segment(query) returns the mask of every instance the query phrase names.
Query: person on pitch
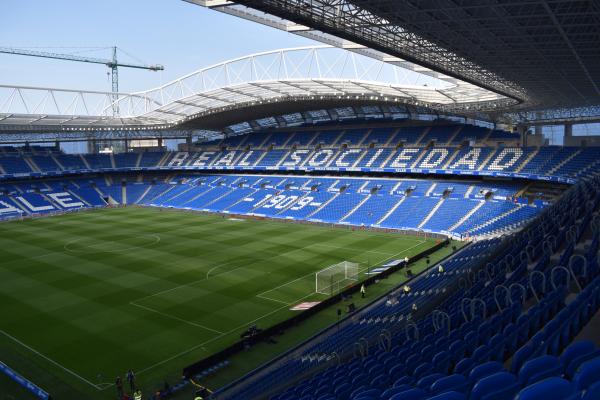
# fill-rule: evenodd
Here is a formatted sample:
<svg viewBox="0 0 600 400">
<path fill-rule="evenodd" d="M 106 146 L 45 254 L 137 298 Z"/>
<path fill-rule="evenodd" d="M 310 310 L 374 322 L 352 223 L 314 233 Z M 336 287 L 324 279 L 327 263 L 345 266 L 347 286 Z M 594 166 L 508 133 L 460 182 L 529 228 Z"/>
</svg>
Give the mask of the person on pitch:
<svg viewBox="0 0 600 400">
<path fill-rule="evenodd" d="M 117 376 L 115 383 L 115 385 L 117 392 L 117 396 L 118 400 L 122 400 L 124 392 L 123 391 L 123 382 L 120 376 Z"/>
<path fill-rule="evenodd" d="M 130 386 L 132 394 L 133 393 L 136 391 L 135 379 L 135 375 L 132 369 L 131 369 L 127 372 L 126 377 L 126 378 Z"/>
<path fill-rule="evenodd" d="M 362 284 L 360 289 L 361 297 L 364 298 L 365 298 L 366 290 L 365 286 L 366 285 Z"/>
</svg>

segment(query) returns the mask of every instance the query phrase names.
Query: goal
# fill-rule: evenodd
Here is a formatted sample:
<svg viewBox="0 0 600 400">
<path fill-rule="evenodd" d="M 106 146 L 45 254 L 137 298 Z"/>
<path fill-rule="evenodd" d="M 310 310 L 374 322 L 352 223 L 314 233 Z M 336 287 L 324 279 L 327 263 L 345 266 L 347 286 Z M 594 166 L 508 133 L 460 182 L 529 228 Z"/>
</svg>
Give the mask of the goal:
<svg viewBox="0 0 600 400">
<path fill-rule="evenodd" d="M 349 284 L 358 281 L 359 264 L 347 261 L 344 261 L 323 269 L 315 273 L 315 291 L 322 294 L 331 295 L 337 292 Z"/>
</svg>

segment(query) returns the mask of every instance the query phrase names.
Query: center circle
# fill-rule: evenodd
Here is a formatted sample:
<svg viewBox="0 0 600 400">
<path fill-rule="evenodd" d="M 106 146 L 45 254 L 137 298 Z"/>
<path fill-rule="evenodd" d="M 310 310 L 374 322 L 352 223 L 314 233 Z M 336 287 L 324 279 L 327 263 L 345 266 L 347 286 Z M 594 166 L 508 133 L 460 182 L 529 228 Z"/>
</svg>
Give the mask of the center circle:
<svg viewBox="0 0 600 400">
<path fill-rule="evenodd" d="M 72 240 L 64 245 L 65 251 L 73 253 L 121 253 L 138 249 L 152 246 L 160 242 L 160 237 L 155 234 L 147 234 L 134 236 L 124 235 L 113 235 L 106 237 L 106 239 L 88 237 Z"/>
</svg>

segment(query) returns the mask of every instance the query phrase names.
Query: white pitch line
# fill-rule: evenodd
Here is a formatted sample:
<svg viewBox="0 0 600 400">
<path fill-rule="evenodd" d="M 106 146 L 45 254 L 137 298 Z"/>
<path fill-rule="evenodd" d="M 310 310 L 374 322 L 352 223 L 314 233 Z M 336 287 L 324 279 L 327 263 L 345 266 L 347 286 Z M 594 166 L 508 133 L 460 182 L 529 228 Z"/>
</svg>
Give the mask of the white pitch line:
<svg viewBox="0 0 600 400">
<path fill-rule="evenodd" d="M 251 321 L 249 321 L 215 337 L 190 348 L 173 356 L 152 365 L 148 367 L 137 372 L 139 374 L 145 372 L 165 363 L 173 360 L 183 355 L 187 354 L 196 349 L 200 348 L 221 338 L 237 331 L 240 329 L 244 328 L 251 324 L 280 311 L 285 308 L 287 308 L 290 304 L 286 304 L 286 305 L 278 308 Z M 301 298 L 295 301 L 302 300 L 314 294 L 310 292 L 310 294 Z"/>
<path fill-rule="evenodd" d="M 310 276 L 314 275 L 316 271 L 315 271 L 302 276 L 291 281 L 286 282 L 278 286 L 265 291 L 260 293 L 256 295 L 257 297 L 261 296 L 265 293 L 268 293 L 272 291 L 276 290 L 280 288 L 288 285 L 295 282 L 303 279 L 309 276 Z"/>
<path fill-rule="evenodd" d="M 206 280 L 208 280 L 210 276 L 210 273 L 217 269 L 229 264 L 231 264 L 234 262 L 228 262 L 230 263 L 225 263 L 214 267 L 209 270 L 206 275 Z M 241 268 L 243 268 L 243 266 L 240 266 L 233 269 L 216 275 L 217 276 L 221 275 L 222 274 L 229 273 Z"/>
<path fill-rule="evenodd" d="M 137 302 L 144 299 L 153 297 L 176 290 L 183 287 L 193 286 L 195 284 L 202 281 L 210 279 L 210 273 L 219 268 L 238 262 L 239 261 L 232 261 L 230 262 L 224 263 L 217 265 L 213 267 L 207 272 L 206 277 L 167 289 L 133 300 Z M 315 243 L 304 247 L 291 250 L 287 251 L 283 253 L 279 253 L 265 258 L 259 261 L 266 261 L 273 258 L 279 257 L 283 254 L 288 254 L 296 251 L 300 251 L 305 250 L 310 247 L 317 246 L 322 246 L 334 248 L 344 248 L 336 246 L 323 244 L 319 243 Z M 220 273 L 214 276 L 219 276 L 223 274 L 226 274 L 245 267 L 244 266 L 240 266 L 231 270 Z M 393 254 L 373 251 L 367 251 L 385 255 L 395 256 Z M 292 282 L 288 282 L 280 286 L 284 286 L 287 284 Z M 276 288 L 269 290 L 270 291 L 276 289 Z M 313 273 L 306 275 L 307 276 Z"/>
<path fill-rule="evenodd" d="M 278 286 L 262 292 L 256 295 L 256 297 L 265 297 L 264 294 L 273 291 L 310 276 L 314 275 L 316 271 L 309 273 L 293 280 L 282 284 Z M 393 254 L 389 253 L 379 253 L 384 254 L 389 257 L 387 257 L 374 263 L 376 265 L 391 259 L 392 258 L 405 252 L 421 245 L 422 244 L 426 243 L 426 241 L 422 241 L 417 244 L 406 249 L 398 253 Z M 363 272 L 367 270 L 367 268 L 363 268 L 358 272 Z"/>
<path fill-rule="evenodd" d="M 100 390 L 104 390 L 110 387 L 115 385 L 112 383 L 100 383 L 97 386 L 99 391 Z"/>
<path fill-rule="evenodd" d="M 283 301 L 271 298 L 266 296 L 261 296 L 263 295 L 259 294 L 255 296 L 255 297 L 271 301 L 276 302 L 287 305 L 290 305 L 294 303 L 288 303 Z"/>
<path fill-rule="evenodd" d="M 164 313 L 155 309 L 138 304 L 134 302 L 130 302 L 129 304 L 143 309 L 163 316 L 168 318 L 182 322 L 186 324 L 201 328 L 218 334 L 223 334 L 223 332 L 207 327 L 203 325 L 199 324 L 174 316 L 170 314 Z"/>
<path fill-rule="evenodd" d="M 404 253 L 405 252 L 421 245 L 427 242 L 424 240 L 422 241 L 421 241 L 415 245 L 403 250 L 403 251 L 394 254 L 389 258 L 379 262 L 379 263 L 389 260 L 394 257 Z"/>
<path fill-rule="evenodd" d="M 348 246 L 338 246 L 321 243 L 315 243 L 308 246 L 306 247 L 311 247 L 316 246 L 329 248 L 338 249 L 343 249 Z M 395 254 L 372 250 L 364 250 L 361 252 L 370 253 L 384 255 L 392 256 Z"/>
<path fill-rule="evenodd" d="M 82 381 L 95 388 L 98 390 L 103 390 L 99 386 L 95 384 L 83 377 L 66 367 L 53 360 L 36 350 L 21 341 L 4 331 L 0 329 L 0 333 L 1 333 L 27 349 L 32 352 L 65 371 L 76 377 Z"/>
<path fill-rule="evenodd" d="M 167 289 L 145 296 L 139 298 L 133 301 L 137 302 L 144 299 L 154 297 L 166 293 L 185 287 L 192 286 L 197 283 L 209 279 L 208 276 L 200 279 L 183 284 Z M 209 272 L 217 268 L 234 263 L 233 261 L 226 263 L 220 264 L 212 268 Z M 234 269 L 215 275 L 217 276 L 231 272 L 244 267 L 238 267 Z"/>
</svg>

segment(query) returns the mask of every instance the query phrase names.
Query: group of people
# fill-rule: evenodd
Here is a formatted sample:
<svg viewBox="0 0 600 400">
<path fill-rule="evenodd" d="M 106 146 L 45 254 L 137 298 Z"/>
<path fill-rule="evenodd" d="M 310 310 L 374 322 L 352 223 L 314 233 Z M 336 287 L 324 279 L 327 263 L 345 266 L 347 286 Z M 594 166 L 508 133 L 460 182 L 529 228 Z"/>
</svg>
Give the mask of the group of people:
<svg viewBox="0 0 600 400">
<path fill-rule="evenodd" d="M 404 284 L 402 288 L 403 293 L 407 295 L 411 292 L 411 288 L 408 284 Z M 397 304 L 397 300 L 392 300 L 391 297 L 393 296 L 388 296 L 387 305 L 392 305 Z M 438 273 L 441 274 L 445 272 L 443 265 L 440 264 L 437 269 Z M 417 312 L 418 311 L 418 307 L 416 303 L 413 303 L 411 309 L 413 313 Z"/>
<path fill-rule="evenodd" d="M 135 400 L 142 400 L 142 393 L 140 389 L 136 385 L 135 378 L 135 374 L 131 368 L 126 374 L 126 380 L 130 387 L 131 397 L 125 393 L 124 388 L 124 384 L 121 376 L 117 376 L 115 383 L 115 385 L 117 392 L 117 396 L 118 400 L 132 399 Z"/>
<path fill-rule="evenodd" d="M 125 378 L 130 390 L 131 395 L 125 392 L 123 379 L 119 376 L 116 377 L 115 385 L 117 392 L 117 400 L 142 400 L 143 398 L 142 391 L 137 387 L 135 373 L 130 369 L 126 374 Z M 196 387 L 194 394 L 194 400 L 205 400 L 212 392 L 207 388 L 197 383 L 190 379 L 191 384 Z M 165 398 L 163 397 L 172 393 L 169 385 L 166 381 L 163 390 L 157 391 L 152 400 Z"/>
</svg>

